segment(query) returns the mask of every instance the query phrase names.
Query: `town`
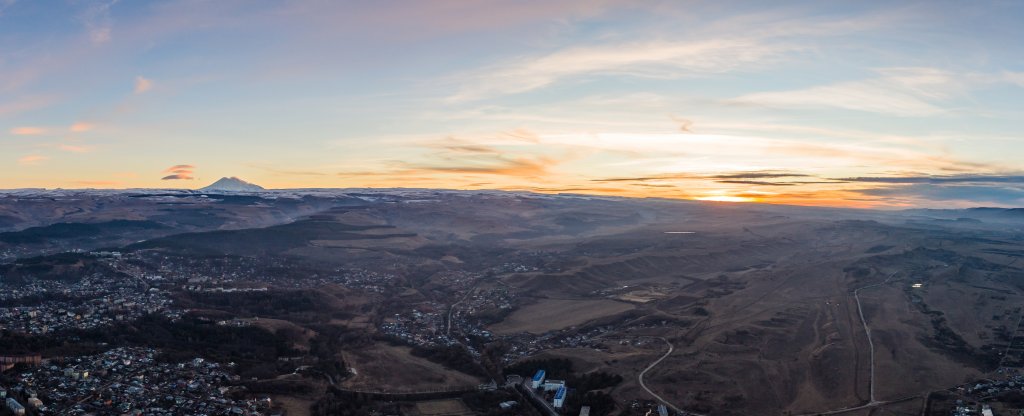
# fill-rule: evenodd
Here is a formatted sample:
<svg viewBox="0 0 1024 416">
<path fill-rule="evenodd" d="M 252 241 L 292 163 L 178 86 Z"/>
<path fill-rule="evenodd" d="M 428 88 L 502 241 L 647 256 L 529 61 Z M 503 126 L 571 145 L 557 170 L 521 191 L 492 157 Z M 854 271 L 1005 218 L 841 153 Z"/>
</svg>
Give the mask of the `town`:
<svg viewBox="0 0 1024 416">
<path fill-rule="evenodd" d="M 232 396 L 238 377 L 231 374 L 230 368 L 198 357 L 190 361 L 173 363 L 162 361 L 155 349 L 119 347 L 97 355 L 60 359 L 49 359 L 37 366 L 11 376 L 5 376 L 0 384 L 0 396 L 5 396 L 7 408 L 14 414 L 24 414 L 27 406 L 37 415 L 137 414 L 155 415 L 208 414 L 251 416 L 270 414 L 272 403 L 268 398 L 235 400 Z"/>
</svg>

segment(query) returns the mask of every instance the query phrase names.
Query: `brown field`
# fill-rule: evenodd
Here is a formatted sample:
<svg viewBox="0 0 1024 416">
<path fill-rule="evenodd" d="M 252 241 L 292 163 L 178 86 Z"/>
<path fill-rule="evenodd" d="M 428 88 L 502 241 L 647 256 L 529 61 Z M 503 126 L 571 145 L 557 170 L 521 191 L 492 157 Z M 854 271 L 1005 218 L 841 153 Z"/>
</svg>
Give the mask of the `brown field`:
<svg viewBox="0 0 1024 416">
<path fill-rule="evenodd" d="M 406 410 L 408 415 L 415 416 L 470 416 L 474 414 L 463 402 L 457 399 L 444 399 L 440 400 L 435 400 L 416 402 Z"/>
<path fill-rule="evenodd" d="M 541 299 L 536 302 L 522 307 L 500 323 L 489 327 L 492 331 L 498 334 L 506 334 L 522 332 L 539 333 L 566 328 L 584 323 L 594 319 L 617 314 L 635 308 L 627 303 L 601 299 L 590 300 Z"/>
<path fill-rule="evenodd" d="M 316 336 L 316 332 L 288 321 L 276 319 L 264 318 L 242 318 L 236 320 L 246 322 L 250 325 L 266 329 L 271 332 L 276 332 L 280 330 L 287 330 L 295 334 L 293 347 L 300 350 L 305 351 L 309 351 L 309 340 Z"/>
<path fill-rule="evenodd" d="M 356 371 L 355 375 L 345 380 L 342 384 L 345 388 L 357 389 L 378 390 L 392 392 L 412 392 L 456 387 L 475 386 L 481 382 L 477 378 L 445 367 L 439 364 L 411 355 L 409 347 L 391 345 L 379 343 L 369 347 L 342 352 L 345 362 Z"/>
<path fill-rule="evenodd" d="M 307 416 L 311 414 L 310 409 L 315 400 L 306 398 L 300 398 L 292 396 L 276 395 L 270 395 L 271 398 L 274 404 L 281 407 L 285 411 L 288 416 Z"/>
</svg>

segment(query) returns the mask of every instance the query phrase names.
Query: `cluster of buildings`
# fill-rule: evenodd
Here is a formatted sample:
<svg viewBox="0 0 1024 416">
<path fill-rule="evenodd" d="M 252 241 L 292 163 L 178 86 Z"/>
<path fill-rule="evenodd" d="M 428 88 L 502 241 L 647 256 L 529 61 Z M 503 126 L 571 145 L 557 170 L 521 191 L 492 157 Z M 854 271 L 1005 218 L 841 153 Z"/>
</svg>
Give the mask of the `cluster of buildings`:
<svg viewBox="0 0 1024 416">
<path fill-rule="evenodd" d="M 19 406 L 23 409 L 27 406 L 33 408 L 37 414 L 74 415 L 100 414 L 145 415 L 213 414 L 224 415 L 261 415 L 269 413 L 271 406 L 270 398 L 237 400 L 230 398 L 232 391 L 241 388 L 230 385 L 238 378 L 219 365 L 199 358 L 186 362 L 172 363 L 157 360 L 157 350 L 145 348 L 118 348 L 96 355 L 66 359 L 62 362 L 51 361 L 0 382 L 0 390 L 7 398 L 8 408 L 16 414 Z"/>
<path fill-rule="evenodd" d="M 186 291 L 236 291 L 261 289 L 268 284 L 282 288 L 310 288 L 330 284 L 337 284 L 370 293 L 382 293 L 395 287 L 398 277 L 394 274 L 355 268 L 338 268 L 327 273 L 320 270 L 308 270 L 278 258 L 225 257 L 212 259 L 168 256 L 158 252 L 125 253 L 122 257 L 113 257 L 111 261 L 123 264 L 137 263 L 141 262 L 149 265 L 147 270 L 137 270 L 141 278 L 158 280 L 183 286 Z M 255 284 L 260 284 L 256 289 L 251 287 Z"/>
<path fill-rule="evenodd" d="M 546 393 L 555 392 L 551 397 L 551 403 L 554 408 L 562 408 L 568 391 L 565 381 L 563 380 L 546 379 L 546 371 L 540 368 L 532 378 L 530 387 L 537 391 L 542 391 Z"/>
<path fill-rule="evenodd" d="M 555 331 L 537 335 L 528 333 L 521 333 L 504 336 L 502 339 L 509 342 L 510 346 L 503 357 L 503 363 L 508 364 L 549 349 L 572 348 L 592 348 L 598 350 L 606 350 L 607 338 L 602 337 L 609 333 L 620 333 L 650 328 L 664 327 L 668 322 L 650 322 L 632 323 L 628 325 L 620 325 L 612 324 L 590 327 L 580 330 L 569 330 Z M 638 346 L 650 342 L 650 340 L 638 339 L 629 342 Z"/>
<path fill-rule="evenodd" d="M 461 270 L 445 270 L 432 276 L 432 282 L 439 284 L 447 291 L 458 292 L 463 292 L 469 289 L 480 279 L 481 275 L 477 273 L 469 272 Z"/>
<path fill-rule="evenodd" d="M 491 269 L 494 273 L 501 274 L 516 273 L 520 273 L 535 272 L 540 270 L 537 267 L 531 266 L 525 264 L 514 262 L 509 262 L 496 266 Z"/>
<path fill-rule="evenodd" d="M 338 268 L 327 273 L 317 270 L 307 270 L 281 259 L 273 258 L 226 257 L 214 259 L 173 256 L 152 252 L 121 253 L 117 252 L 91 252 L 93 256 L 102 259 L 108 266 L 133 277 L 158 284 L 165 283 L 181 286 L 183 290 L 199 292 L 227 292 L 264 291 L 268 283 L 280 288 L 308 288 L 331 284 L 337 284 L 370 293 L 382 293 L 395 287 L 398 277 L 392 273 L 373 271 L 357 268 Z M 145 268 L 137 266 L 145 263 Z M 276 270 L 272 274 L 267 270 Z"/>
<path fill-rule="evenodd" d="M 7 263 L 13 261 L 22 256 L 21 251 L 17 250 L 19 246 L 14 246 L 12 247 L 0 248 L 0 263 Z"/>
<path fill-rule="evenodd" d="M 93 329 L 108 326 L 120 321 L 133 320 L 145 314 L 163 314 L 172 318 L 180 317 L 181 311 L 172 309 L 172 301 L 168 292 L 142 284 L 132 279 L 125 279 L 112 276 L 93 275 L 72 283 L 56 281 L 37 281 L 27 285 L 7 285 L 0 281 L 0 304 L 21 306 L 0 306 L 0 328 L 31 334 L 42 334 L 69 329 Z"/>
<path fill-rule="evenodd" d="M 431 302 L 406 312 L 396 314 L 379 325 L 378 329 L 384 334 L 391 336 L 411 345 L 420 346 L 447 346 L 457 344 L 456 340 L 448 335 L 444 316 L 440 311 L 444 310 L 442 305 Z"/>
<path fill-rule="evenodd" d="M 987 405 L 983 405 L 978 408 L 973 406 L 957 405 L 953 411 L 951 416 L 994 416 L 993 410 Z M 1021 411 L 1021 414 L 1024 414 L 1024 411 Z"/>
<path fill-rule="evenodd" d="M 507 289 L 475 291 L 457 305 L 449 316 L 449 306 L 436 302 L 423 302 L 415 308 L 397 313 L 385 319 L 378 327 L 379 331 L 414 346 L 448 346 L 462 342 L 472 353 L 475 349 L 470 337 L 486 341 L 493 339 L 495 335 L 485 327 L 485 323 L 476 314 L 498 310 L 511 310 L 514 297 Z M 447 321 L 450 315 L 452 321 L 450 330 Z"/>
<path fill-rule="evenodd" d="M 1015 370 L 1004 368 L 998 372 L 1005 374 L 1005 378 L 998 380 L 989 379 L 952 388 L 950 392 L 957 393 L 958 397 L 951 413 L 952 416 L 983 416 L 1006 415 L 1006 409 L 999 406 L 999 397 L 1007 393 L 1024 393 L 1024 376 Z M 1015 408 L 1009 414 L 1013 416 L 1024 416 L 1024 410 Z M 990 405 L 996 406 L 1001 409 L 998 413 Z"/>
<path fill-rule="evenodd" d="M 459 305 L 457 311 L 462 316 L 469 318 L 473 318 L 478 317 L 482 314 L 486 314 L 496 312 L 510 312 L 513 308 L 518 295 L 509 287 L 496 287 L 476 290 L 469 294 Z"/>
<path fill-rule="evenodd" d="M 394 287 L 398 277 L 392 273 L 379 272 L 362 269 L 340 269 L 335 272 L 339 273 L 317 281 L 318 284 L 322 284 L 331 283 L 340 284 L 348 288 L 360 290 L 364 292 L 377 293 L 384 293 L 389 289 Z"/>
<path fill-rule="evenodd" d="M 522 333 L 509 335 L 504 338 L 510 346 L 502 358 L 504 363 L 508 364 L 549 349 L 566 348 L 592 348 L 599 349 L 603 347 L 602 341 L 598 337 L 612 330 L 610 325 L 600 327 L 581 332 L 568 333 L 560 331 L 536 335 L 528 333 Z"/>
</svg>

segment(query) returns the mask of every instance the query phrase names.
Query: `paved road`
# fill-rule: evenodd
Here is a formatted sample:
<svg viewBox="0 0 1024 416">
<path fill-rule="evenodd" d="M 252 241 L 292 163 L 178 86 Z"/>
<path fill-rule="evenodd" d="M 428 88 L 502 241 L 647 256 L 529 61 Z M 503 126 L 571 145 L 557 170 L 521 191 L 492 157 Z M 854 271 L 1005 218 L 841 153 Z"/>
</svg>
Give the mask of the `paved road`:
<svg viewBox="0 0 1024 416">
<path fill-rule="evenodd" d="M 654 392 L 646 385 L 643 379 L 644 375 L 650 370 L 659 364 L 670 355 L 674 351 L 674 347 L 667 339 L 660 337 L 656 337 L 666 343 L 669 347 L 667 352 L 649 365 L 638 375 L 638 381 L 640 385 L 645 391 L 656 399 L 656 400 L 678 413 L 683 413 L 683 411 Z"/>
</svg>

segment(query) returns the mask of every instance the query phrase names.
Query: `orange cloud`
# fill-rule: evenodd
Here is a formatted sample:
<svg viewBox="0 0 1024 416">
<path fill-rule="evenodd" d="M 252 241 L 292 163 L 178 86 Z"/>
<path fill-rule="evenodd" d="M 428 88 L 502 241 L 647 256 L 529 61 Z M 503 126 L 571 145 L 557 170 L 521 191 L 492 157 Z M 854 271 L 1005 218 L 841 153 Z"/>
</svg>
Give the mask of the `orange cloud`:
<svg viewBox="0 0 1024 416">
<path fill-rule="evenodd" d="M 40 162 L 48 159 L 48 157 L 39 155 L 27 155 L 18 159 L 18 163 L 22 165 L 34 165 Z"/>
<path fill-rule="evenodd" d="M 162 180 L 191 180 L 195 179 L 193 173 L 196 166 L 184 164 L 180 164 L 169 167 L 162 172 L 168 174 L 160 179 Z"/>
<path fill-rule="evenodd" d="M 31 127 L 28 126 L 24 127 L 18 127 L 10 129 L 10 133 L 16 135 L 42 135 L 47 133 L 46 128 L 36 127 Z"/>
</svg>

